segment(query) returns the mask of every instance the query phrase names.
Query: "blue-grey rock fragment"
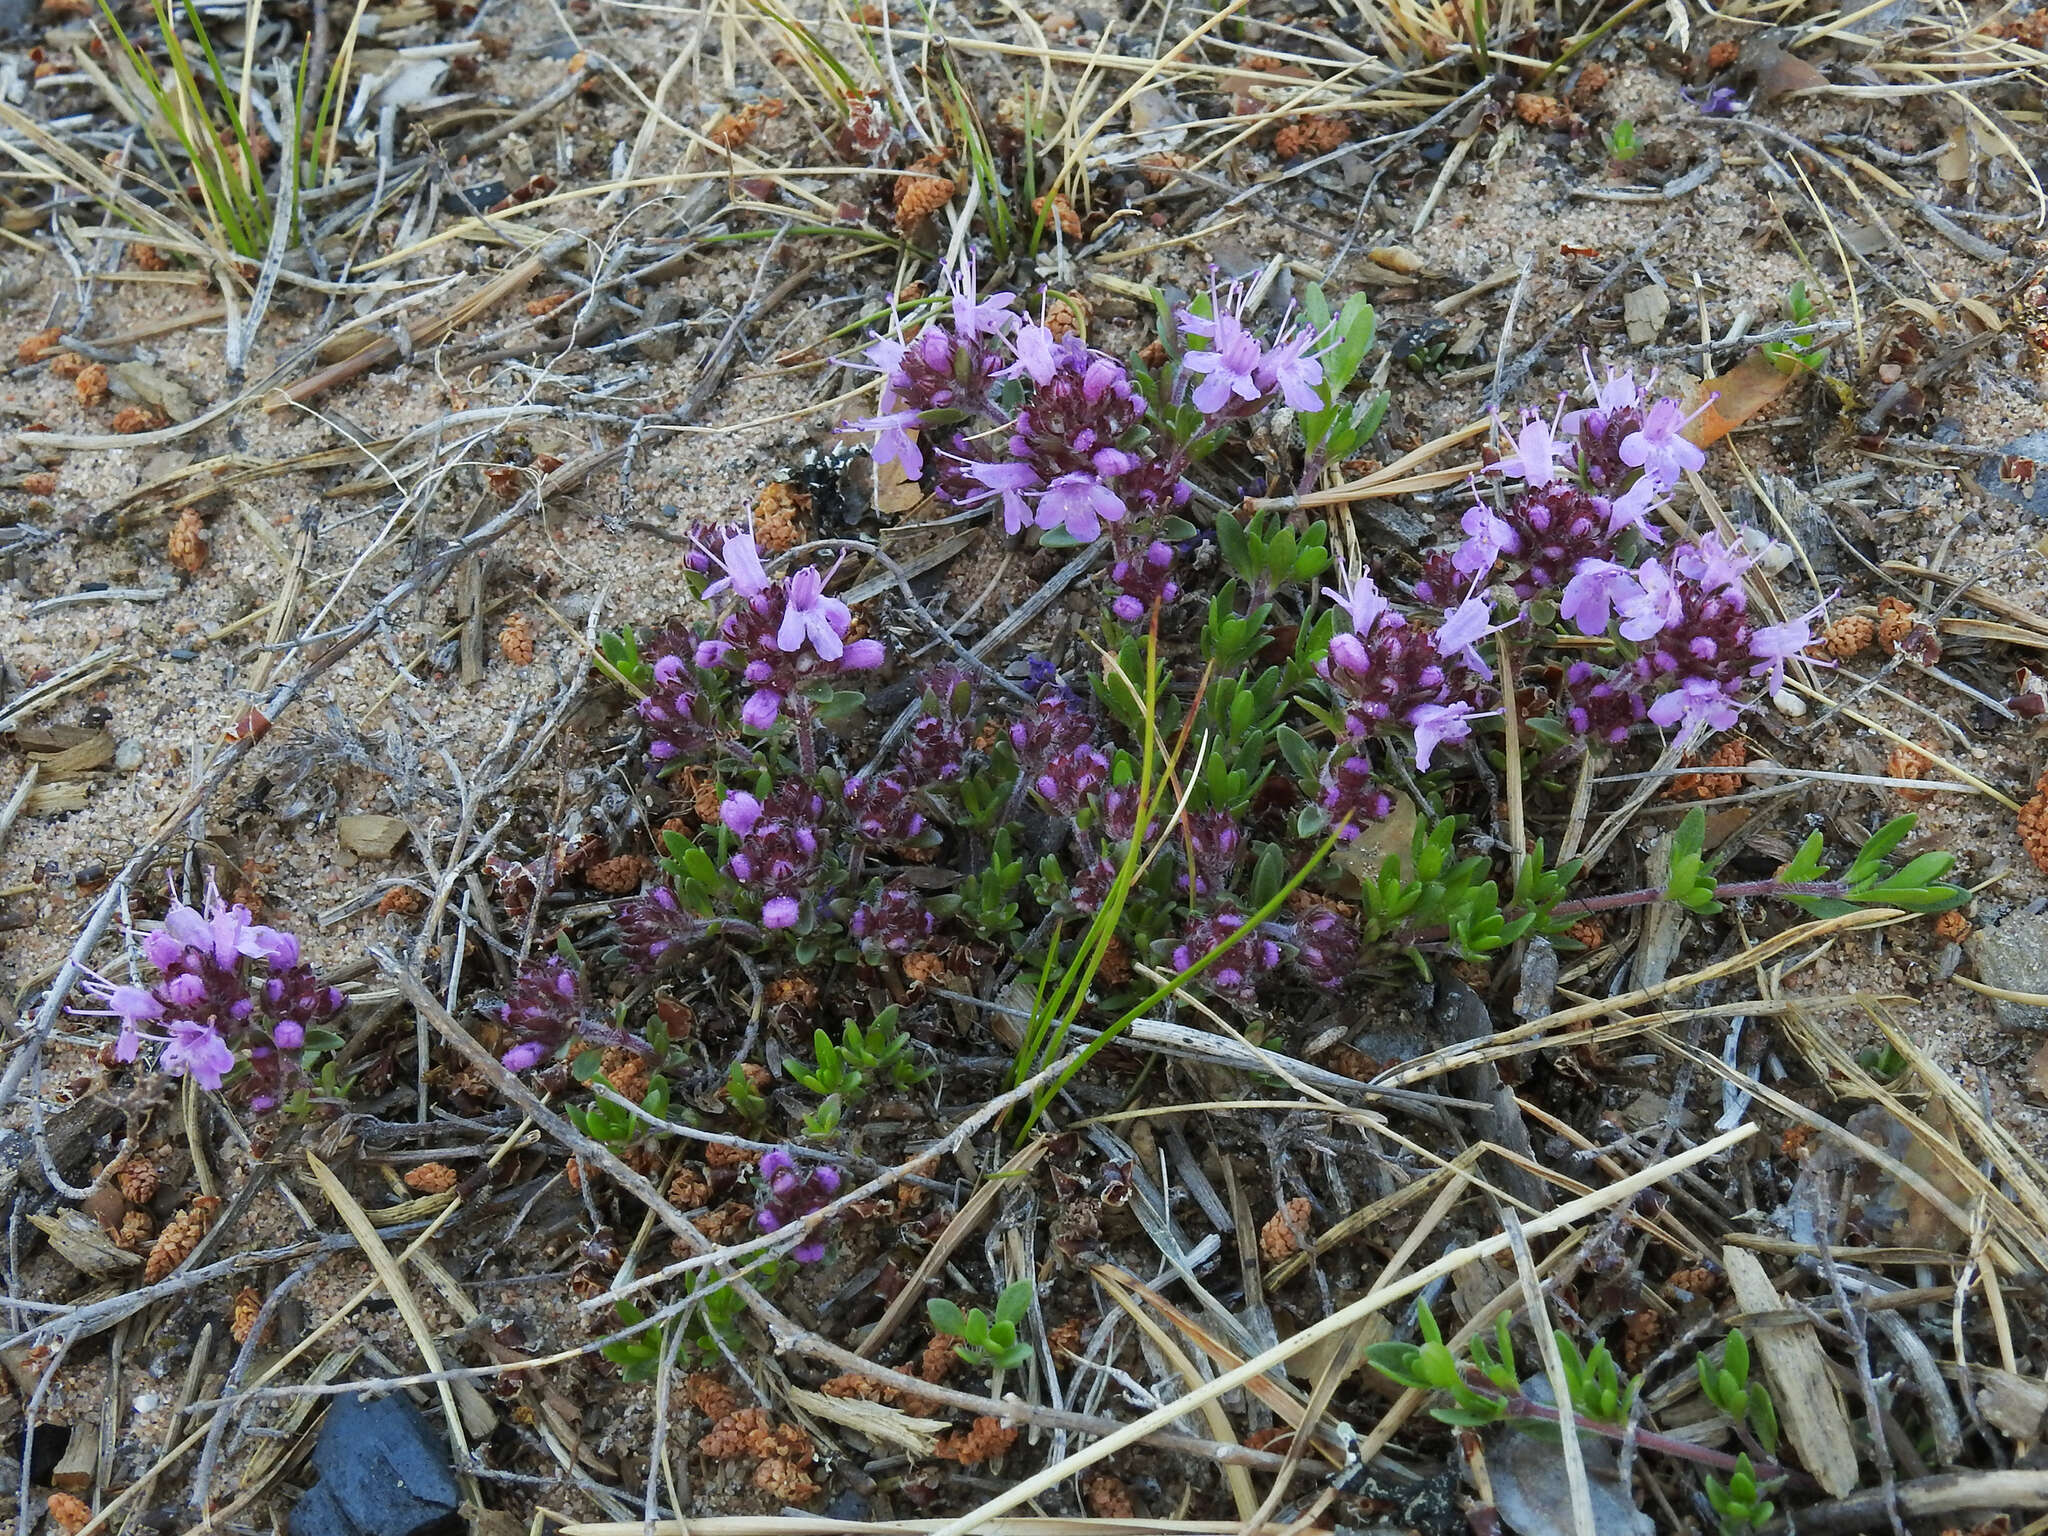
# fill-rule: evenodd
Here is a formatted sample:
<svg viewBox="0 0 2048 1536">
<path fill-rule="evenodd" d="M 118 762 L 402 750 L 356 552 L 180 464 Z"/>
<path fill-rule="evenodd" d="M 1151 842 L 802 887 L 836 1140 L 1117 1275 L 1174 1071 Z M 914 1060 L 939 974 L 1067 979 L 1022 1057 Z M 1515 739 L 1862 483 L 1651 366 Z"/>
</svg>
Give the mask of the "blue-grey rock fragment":
<svg viewBox="0 0 2048 1536">
<path fill-rule="evenodd" d="M 460 1500 L 443 1437 L 402 1392 L 372 1400 L 344 1395 L 330 1408 L 311 1459 L 320 1479 L 295 1505 L 289 1519 L 289 1536 L 428 1536 L 454 1524 Z"/>
</svg>

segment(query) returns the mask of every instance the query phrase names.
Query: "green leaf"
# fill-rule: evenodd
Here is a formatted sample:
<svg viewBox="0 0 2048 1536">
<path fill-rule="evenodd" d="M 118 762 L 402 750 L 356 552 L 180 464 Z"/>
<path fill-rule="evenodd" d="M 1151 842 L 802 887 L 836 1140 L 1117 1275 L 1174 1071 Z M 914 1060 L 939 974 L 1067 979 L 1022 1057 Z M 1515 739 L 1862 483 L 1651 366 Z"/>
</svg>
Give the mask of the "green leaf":
<svg viewBox="0 0 2048 1536">
<path fill-rule="evenodd" d="M 958 1338 L 967 1337 L 968 1323 L 966 1316 L 955 1303 L 941 1298 L 932 1298 L 927 1301 L 927 1314 L 933 1326 L 938 1332 Z"/>
<path fill-rule="evenodd" d="M 1403 1386 L 1426 1391 L 1430 1385 L 1419 1373 L 1416 1367 L 1421 1351 L 1415 1344 L 1395 1341 L 1384 1341 L 1370 1346 L 1364 1352 L 1365 1361 L 1383 1375 Z"/>
<path fill-rule="evenodd" d="M 996 1314 L 997 1322 L 1014 1326 L 1022 1322 L 1028 1313 L 1035 1291 L 1035 1285 L 1030 1279 L 1024 1278 L 1013 1282 L 1004 1288 L 998 1299 Z"/>
<path fill-rule="evenodd" d="M 601 1065 L 601 1053 L 594 1049 L 586 1049 L 575 1056 L 571 1063 L 571 1075 L 579 1083 L 588 1084 L 599 1076 Z"/>
<path fill-rule="evenodd" d="M 1774 1403 L 1766 1387 L 1760 1382 L 1749 1389 L 1748 1418 L 1753 1433 L 1767 1454 L 1775 1456 L 1779 1445 L 1780 1431 Z"/>
<path fill-rule="evenodd" d="M 1892 819 L 1870 835 L 1856 855 L 1846 876 L 1852 884 L 1859 884 L 1877 874 L 1881 869 L 1884 859 L 1912 833 L 1917 819 L 1915 813 L 1906 813 Z"/>
</svg>

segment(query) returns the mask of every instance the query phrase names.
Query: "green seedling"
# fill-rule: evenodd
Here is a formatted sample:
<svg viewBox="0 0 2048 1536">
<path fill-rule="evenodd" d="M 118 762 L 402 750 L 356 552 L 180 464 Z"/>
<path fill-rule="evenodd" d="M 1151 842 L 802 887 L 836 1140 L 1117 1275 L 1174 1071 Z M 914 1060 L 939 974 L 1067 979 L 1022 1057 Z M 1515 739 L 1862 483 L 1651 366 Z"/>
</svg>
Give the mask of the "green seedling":
<svg viewBox="0 0 2048 1536">
<path fill-rule="evenodd" d="M 927 1301 L 928 1316 L 935 1329 L 956 1339 L 955 1352 L 964 1363 L 989 1371 L 1018 1369 L 1031 1359 L 1031 1346 L 1018 1338 L 1018 1328 L 1029 1311 L 1034 1288 L 1028 1278 L 1007 1285 L 999 1297 L 993 1319 L 976 1308 L 964 1312 L 955 1303 L 936 1297 Z"/>
</svg>

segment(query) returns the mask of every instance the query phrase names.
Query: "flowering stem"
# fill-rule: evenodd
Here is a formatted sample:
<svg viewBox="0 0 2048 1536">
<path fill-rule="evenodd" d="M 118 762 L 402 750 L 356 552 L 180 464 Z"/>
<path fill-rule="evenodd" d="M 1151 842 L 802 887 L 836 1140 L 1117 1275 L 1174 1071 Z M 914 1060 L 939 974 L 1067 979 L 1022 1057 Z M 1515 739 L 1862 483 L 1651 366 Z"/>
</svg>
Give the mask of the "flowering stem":
<svg viewBox="0 0 2048 1536">
<path fill-rule="evenodd" d="M 813 715 L 808 701 L 797 699 L 792 701 L 791 714 L 794 726 L 801 771 L 807 779 L 815 775 L 817 771 L 817 761 Z"/>
<path fill-rule="evenodd" d="M 1592 1432 L 1617 1442 L 1629 1439 L 1642 1448 L 1726 1472 L 1736 1471 L 1737 1457 L 1687 1441 L 1639 1429 L 1631 1435 L 1624 1426 L 1576 1416 L 1576 1426 L 1583 1432 Z M 1519 1394 L 1500 1398 L 1506 1416 L 1559 1424 L 1563 1421 L 1557 1409 Z M 1759 1482 L 1783 1477 L 1806 1481 L 1795 1472 L 1760 1454 L 1751 1461 Z M 1474 1385 L 1492 1396 L 1496 1391 L 1485 1378 L 1474 1371 L 1469 1375 Z"/>
<path fill-rule="evenodd" d="M 1716 885 L 1714 892 L 1715 900 L 1743 899 L 1753 897 L 1845 897 L 1851 889 L 1846 881 L 1789 882 L 1769 879 Z M 1650 904 L 1665 897 L 1665 891 L 1660 886 L 1563 901 L 1550 909 L 1552 917 L 1569 917 Z"/>
</svg>

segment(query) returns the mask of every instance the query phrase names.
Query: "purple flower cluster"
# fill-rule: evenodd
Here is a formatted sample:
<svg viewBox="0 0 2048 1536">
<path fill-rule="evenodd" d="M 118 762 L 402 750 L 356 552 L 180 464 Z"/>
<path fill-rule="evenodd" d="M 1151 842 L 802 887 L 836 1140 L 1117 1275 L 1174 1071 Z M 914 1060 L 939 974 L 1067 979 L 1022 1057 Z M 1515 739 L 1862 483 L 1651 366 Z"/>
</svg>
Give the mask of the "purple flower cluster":
<svg viewBox="0 0 2048 1536">
<path fill-rule="evenodd" d="M 122 1063 L 136 1060 L 145 1042 L 159 1045 L 157 1067 L 170 1076 L 192 1076 L 204 1089 L 217 1090 L 236 1067 L 238 1051 L 249 1067 L 249 1105 L 256 1113 L 272 1112 L 304 1077 L 300 1059 L 310 1031 L 341 1014 L 348 1001 L 337 989 L 321 984 L 301 959 L 300 942 L 291 934 L 253 922 L 247 907 L 225 903 L 210 878 L 199 909 L 174 899 L 161 928 L 143 936 L 140 948 L 160 977 L 153 986 L 120 985 L 90 974 L 81 989 L 104 1007 L 79 1012 L 119 1019 L 120 1033 L 113 1053 Z"/>
<path fill-rule="evenodd" d="M 1405 727 L 1412 736 L 1416 766 L 1426 771 L 1438 747 L 1466 742 L 1480 703 L 1480 687 L 1492 674 L 1474 648 L 1489 633 L 1487 604 L 1475 596 L 1446 613 L 1435 628 L 1413 623 L 1391 607 L 1366 571 L 1359 571 L 1341 589 L 1325 588 L 1350 626 L 1333 635 L 1328 655 L 1317 667 L 1343 704 L 1346 730 L 1355 741 L 1371 739 L 1390 727 Z M 1342 789 L 1346 807 L 1365 812 L 1374 802 L 1362 798 L 1363 788 Z"/>
<path fill-rule="evenodd" d="M 500 1058 L 507 1069 L 517 1073 L 539 1065 L 582 1030 L 591 1013 L 581 971 L 554 957 L 523 967 L 511 992 L 499 1012 L 502 1026 L 516 1041 Z"/>
<path fill-rule="evenodd" d="M 653 686 L 636 709 L 653 734 L 650 755 L 663 762 L 698 752 L 709 737 L 711 717 L 702 696 L 702 681 L 691 672 L 723 670 L 749 691 L 740 711 L 740 722 L 752 731 L 769 732 L 807 686 L 881 666 L 886 654 L 878 640 L 846 638 L 852 619 L 846 604 L 825 592 L 835 568 L 801 567 L 784 578 L 769 578 L 751 533 L 727 532 L 715 557 L 700 549 L 706 567 L 724 573 L 705 589 L 707 598 L 730 593 L 738 600 L 718 625 L 717 638 L 694 641 L 683 631 L 664 631 L 652 660 Z"/>
<path fill-rule="evenodd" d="M 1242 1002 L 1255 1002 L 1261 980 L 1280 966 L 1282 955 L 1280 944 L 1262 929 L 1241 937 L 1203 972 L 1200 980 L 1209 990 Z M 1171 962 L 1176 972 L 1184 971 L 1244 929 L 1248 917 L 1233 909 L 1225 907 L 1192 917 L 1171 952 Z"/>
<path fill-rule="evenodd" d="M 1175 599 L 1172 545 L 1145 532 L 1151 522 L 1185 505 L 1192 493 L 1183 478 L 1197 444 L 1224 424 L 1244 420 L 1281 401 L 1300 411 L 1320 408 L 1322 333 L 1284 320 L 1270 343 L 1262 341 L 1245 320 L 1246 295 L 1240 287 L 1175 314 L 1177 362 L 1162 387 L 1181 435 L 1171 433 L 1125 364 L 1073 334 L 1022 316 L 1012 293 L 976 297 L 974 269 L 969 264 L 951 274 L 949 319 L 930 319 L 913 335 L 878 336 L 866 350 L 867 365 L 881 375 L 880 414 L 846 426 L 878 434 L 873 454 L 915 480 L 930 473 L 939 500 L 961 508 L 998 504 L 1007 533 L 1056 531 L 1085 544 L 1111 531 L 1118 619 L 1135 625 L 1153 605 Z M 1192 405 L 1194 422 L 1182 421 L 1182 405 Z"/>
<path fill-rule="evenodd" d="M 874 898 L 856 907 L 848 921 L 848 932 L 868 951 L 900 956 L 925 948 L 932 940 L 938 922 L 921 892 L 907 885 L 894 882 L 878 892 Z"/>
<path fill-rule="evenodd" d="M 820 1164 L 800 1171 L 790 1153 L 782 1147 L 763 1154 L 757 1169 L 766 1188 L 754 1222 L 763 1233 L 773 1233 L 825 1207 L 839 1192 L 842 1179 L 836 1167 Z M 794 1248 L 790 1255 L 800 1263 L 815 1263 L 826 1255 L 826 1241 L 821 1233 Z"/>
<path fill-rule="evenodd" d="M 1742 579 L 1751 559 L 1709 535 L 1659 556 L 1645 548 L 1661 543 L 1648 519 L 1686 474 L 1703 466 L 1705 453 L 1683 435 L 1691 419 L 1672 398 L 1647 399 L 1630 374 L 1610 369 L 1604 381 L 1594 380 L 1592 403 L 1552 424 L 1531 413 L 1511 439 L 1512 451 L 1489 467 L 1493 475 L 1519 477 L 1524 486 L 1497 508 L 1482 500 L 1464 515 L 1462 544 L 1430 561 L 1416 592 L 1426 600 L 1442 600 L 1457 588 L 1503 581 L 1519 599 L 1553 598 L 1560 616 L 1586 637 L 1626 642 L 1621 665 L 1607 668 L 1582 659 L 1566 670 L 1565 720 L 1577 734 L 1616 744 L 1644 719 L 1665 728 L 1726 730 L 1736 722 L 1741 697 L 1760 683 L 1771 692 L 1782 686 L 1785 661 L 1812 643 L 1808 616 L 1769 626 L 1752 622 Z"/>
<path fill-rule="evenodd" d="M 754 901 L 759 901 L 761 926 L 774 931 L 796 927 L 803 915 L 803 907 L 821 863 L 825 802 L 799 779 L 789 779 L 772 791 L 765 801 L 743 791 L 730 794 L 719 809 L 720 820 L 741 842 L 727 862 L 725 872 Z"/>
<path fill-rule="evenodd" d="M 1428 770 L 1438 748 L 1467 741 L 1496 680 L 1481 643 L 1527 618 L 1540 601 L 1582 636 L 1608 644 L 1566 667 L 1558 709 L 1578 737 L 1612 745 L 1645 721 L 1672 730 L 1732 727 L 1746 695 L 1782 687 L 1785 662 L 1811 644 L 1811 614 L 1773 625 L 1754 621 L 1742 579 L 1752 560 L 1710 534 L 1665 550 L 1651 517 L 1705 454 L 1683 434 L 1691 418 L 1670 398 L 1648 398 L 1629 373 L 1611 370 L 1592 382 L 1591 404 L 1550 421 L 1528 413 L 1489 474 L 1521 485 L 1477 498 L 1461 519 L 1462 540 L 1427 556 L 1414 595 L 1441 612 L 1435 621 L 1397 612 L 1363 570 L 1324 592 L 1338 605 L 1339 626 L 1318 669 L 1336 697 L 1349 738 L 1322 764 L 1314 790 L 1319 812 L 1349 837 L 1393 807 L 1362 744 L 1396 728 L 1410 734 L 1417 769 Z M 1510 594 L 1506 620 L 1495 623 L 1495 603 Z"/>
</svg>

